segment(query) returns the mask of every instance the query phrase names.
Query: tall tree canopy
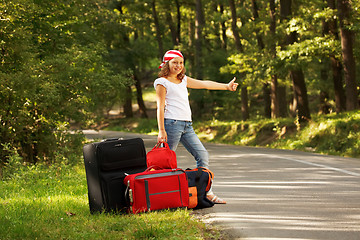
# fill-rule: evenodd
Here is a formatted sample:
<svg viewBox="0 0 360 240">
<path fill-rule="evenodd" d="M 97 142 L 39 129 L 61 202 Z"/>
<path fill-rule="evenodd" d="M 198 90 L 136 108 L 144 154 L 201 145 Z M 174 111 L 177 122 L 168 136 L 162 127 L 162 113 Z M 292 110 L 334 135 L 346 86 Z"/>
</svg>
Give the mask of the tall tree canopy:
<svg viewBox="0 0 360 240">
<path fill-rule="evenodd" d="M 2 106 L 0 110 L 1 161 L 6 162 L 10 151 L 16 151 L 29 162 L 52 159 L 55 147 L 60 151 L 72 136 L 65 134 L 70 122 L 86 125 L 93 119 L 107 113 L 115 104 L 123 105 L 126 117 L 133 116 L 132 101 L 134 93 L 142 117 L 148 117 L 141 90 L 155 79 L 160 59 L 166 50 L 176 48 L 184 53 L 188 75 L 227 83 L 235 74 L 242 87 L 238 94 L 200 90 L 190 94 L 194 118 L 209 117 L 229 119 L 293 116 L 304 122 L 310 119 L 312 113 L 323 113 L 349 111 L 359 108 L 359 60 L 360 2 L 347 0 L 254 0 L 250 1 L 236 0 L 221 1 L 185 0 L 60 0 L 49 1 L 28 0 L 0 0 L 0 69 L 0 95 Z"/>
</svg>

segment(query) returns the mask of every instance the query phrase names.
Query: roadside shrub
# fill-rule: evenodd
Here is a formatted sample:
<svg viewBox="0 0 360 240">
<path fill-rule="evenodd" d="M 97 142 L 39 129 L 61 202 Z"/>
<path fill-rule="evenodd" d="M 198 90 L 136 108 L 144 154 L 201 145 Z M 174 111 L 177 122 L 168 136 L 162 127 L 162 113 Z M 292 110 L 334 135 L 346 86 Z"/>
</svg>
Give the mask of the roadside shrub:
<svg viewBox="0 0 360 240">
<path fill-rule="evenodd" d="M 23 160 L 22 158 L 15 149 L 13 149 L 9 143 L 3 143 L 2 145 L 1 143 L 2 151 L 6 152 L 6 154 L 7 158 L 5 162 L 4 160 L 0 166 L 0 179 L 8 179 L 18 173 L 23 172 L 24 169 Z"/>
<path fill-rule="evenodd" d="M 69 129 L 69 122 L 76 122 L 79 127 L 86 126 L 89 121 L 98 118 L 97 114 L 103 114 L 102 110 L 112 104 L 116 95 L 119 99 L 122 88 L 132 82 L 131 72 L 124 68 L 115 71 L 105 59 L 107 53 L 107 45 L 103 39 L 104 24 L 107 24 L 113 13 L 108 8 L 100 8 L 98 1 L 92 0 L 84 0 L 66 1 L 60 5 L 57 1 L 14 0 L 0 5 L 1 18 L 0 33 L 1 39 L 0 46 L 2 50 L 0 54 L 0 101 L 2 105 L 0 109 L 0 134 L 1 142 L 7 145 L 0 148 L 0 167 L 11 166 L 13 158 L 31 164 L 42 162 L 47 164 L 62 161 L 69 163 L 76 162 L 82 139 L 81 135 L 68 133 Z"/>
</svg>

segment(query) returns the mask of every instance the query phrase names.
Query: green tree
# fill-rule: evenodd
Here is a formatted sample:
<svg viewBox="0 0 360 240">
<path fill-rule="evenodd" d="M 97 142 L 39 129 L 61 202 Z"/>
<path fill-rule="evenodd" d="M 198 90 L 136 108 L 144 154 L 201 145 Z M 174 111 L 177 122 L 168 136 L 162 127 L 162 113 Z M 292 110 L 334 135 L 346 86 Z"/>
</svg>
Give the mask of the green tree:
<svg viewBox="0 0 360 240">
<path fill-rule="evenodd" d="M 338 0 L 337 5 L 339 14 L 340 30 L 341 38 L 342 54 L 344 70 L 344 74 L 346 86 L 345 88 L 346 92 L 346 109 L 349 111 L 354 110 L 359 108 L 359 100 L 357 88 L 358 86 L 356 82 L 356 65 L 353 51 L 354 45 L 354 32 L 351 28 L 352 22 L 351 18 L 351 14 L 352 10 L 351 1 L 347 0 Z"/>
<path fill-rule="evenodd" d="M 128 77 L 128 72 L 118 73 L 113 72 L 104 57 L 107 53 L 101 30 L 111 13 L 108 9 L 96 1 L 60 1 L 44 2 L 33 0 L 15 0 L 10 2 L 1 1 L 0 8 L 2 25 L 0 26 L 1 46 L 0 99 L 4 104 L 0 111 L 2 148 L 0 156 L 3 164 L 8 160 L 9 148 L 18 152 L 26 162 L 35 163 L 39 161 L 51 162 L 63 159 L 62 155 L 70 159 L 73 153 L 77 154 L 81 151 L 80 142 L 78 137 L 68 132 L 69 122 L 76 122 L 83 125 L 96 117 L 95 113 L 111 104 L 110 98 L 130 81 Z"/>
</svg>

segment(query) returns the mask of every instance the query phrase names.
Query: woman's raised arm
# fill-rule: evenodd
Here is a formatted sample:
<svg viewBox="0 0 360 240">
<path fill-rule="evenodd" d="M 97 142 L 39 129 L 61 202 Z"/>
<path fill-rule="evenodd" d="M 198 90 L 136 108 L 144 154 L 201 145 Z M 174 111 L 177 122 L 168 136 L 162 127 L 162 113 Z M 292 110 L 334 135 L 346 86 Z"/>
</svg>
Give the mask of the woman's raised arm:
<svg viewBox="0 0 360 240">
<path fill-rule="evenodd" d="M 207 80 L 200 80 L 189 77 L 187 77 L 187 86 L 188 88 L 199 89 L 218 90 L 223 90 L 236 91 L 238 84 L 239 83 L 235 83 L 236 79 L 235 76 L 228 84 Z"/>
</svg>

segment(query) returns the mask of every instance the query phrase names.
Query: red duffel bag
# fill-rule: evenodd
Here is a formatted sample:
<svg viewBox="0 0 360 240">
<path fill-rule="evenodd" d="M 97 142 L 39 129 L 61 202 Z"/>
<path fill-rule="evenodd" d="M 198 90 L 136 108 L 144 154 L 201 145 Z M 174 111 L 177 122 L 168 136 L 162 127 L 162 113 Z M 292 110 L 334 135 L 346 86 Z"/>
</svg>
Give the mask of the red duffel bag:
<svg viewBox="0 0 360 240">
<path fill-rule="evenodd" d="M 166 142 L 162 143 L 157 143 L 152 150 L 147 153 L 146 159 L 147 163 L 147 167 L 156 167 L 160 169 L 173 169 L 177 168 L 177 164 L 176 155 L 174 151 L 170 149 L 168 144 Z"/>
<path fill-rule="evenodd" d="M 189 201 L 188 181 L 185 172 L 180 169 L 160 169 L 162 170 L 147 171 L 135 174 L 131 174 L 125 177 L 124 184 L 127 185 L 126 198 L 129 202 L 129 212 L 136 213 L 146 212 L 155 210 L 181 208 L 188 207 Z"/>
</svg>

